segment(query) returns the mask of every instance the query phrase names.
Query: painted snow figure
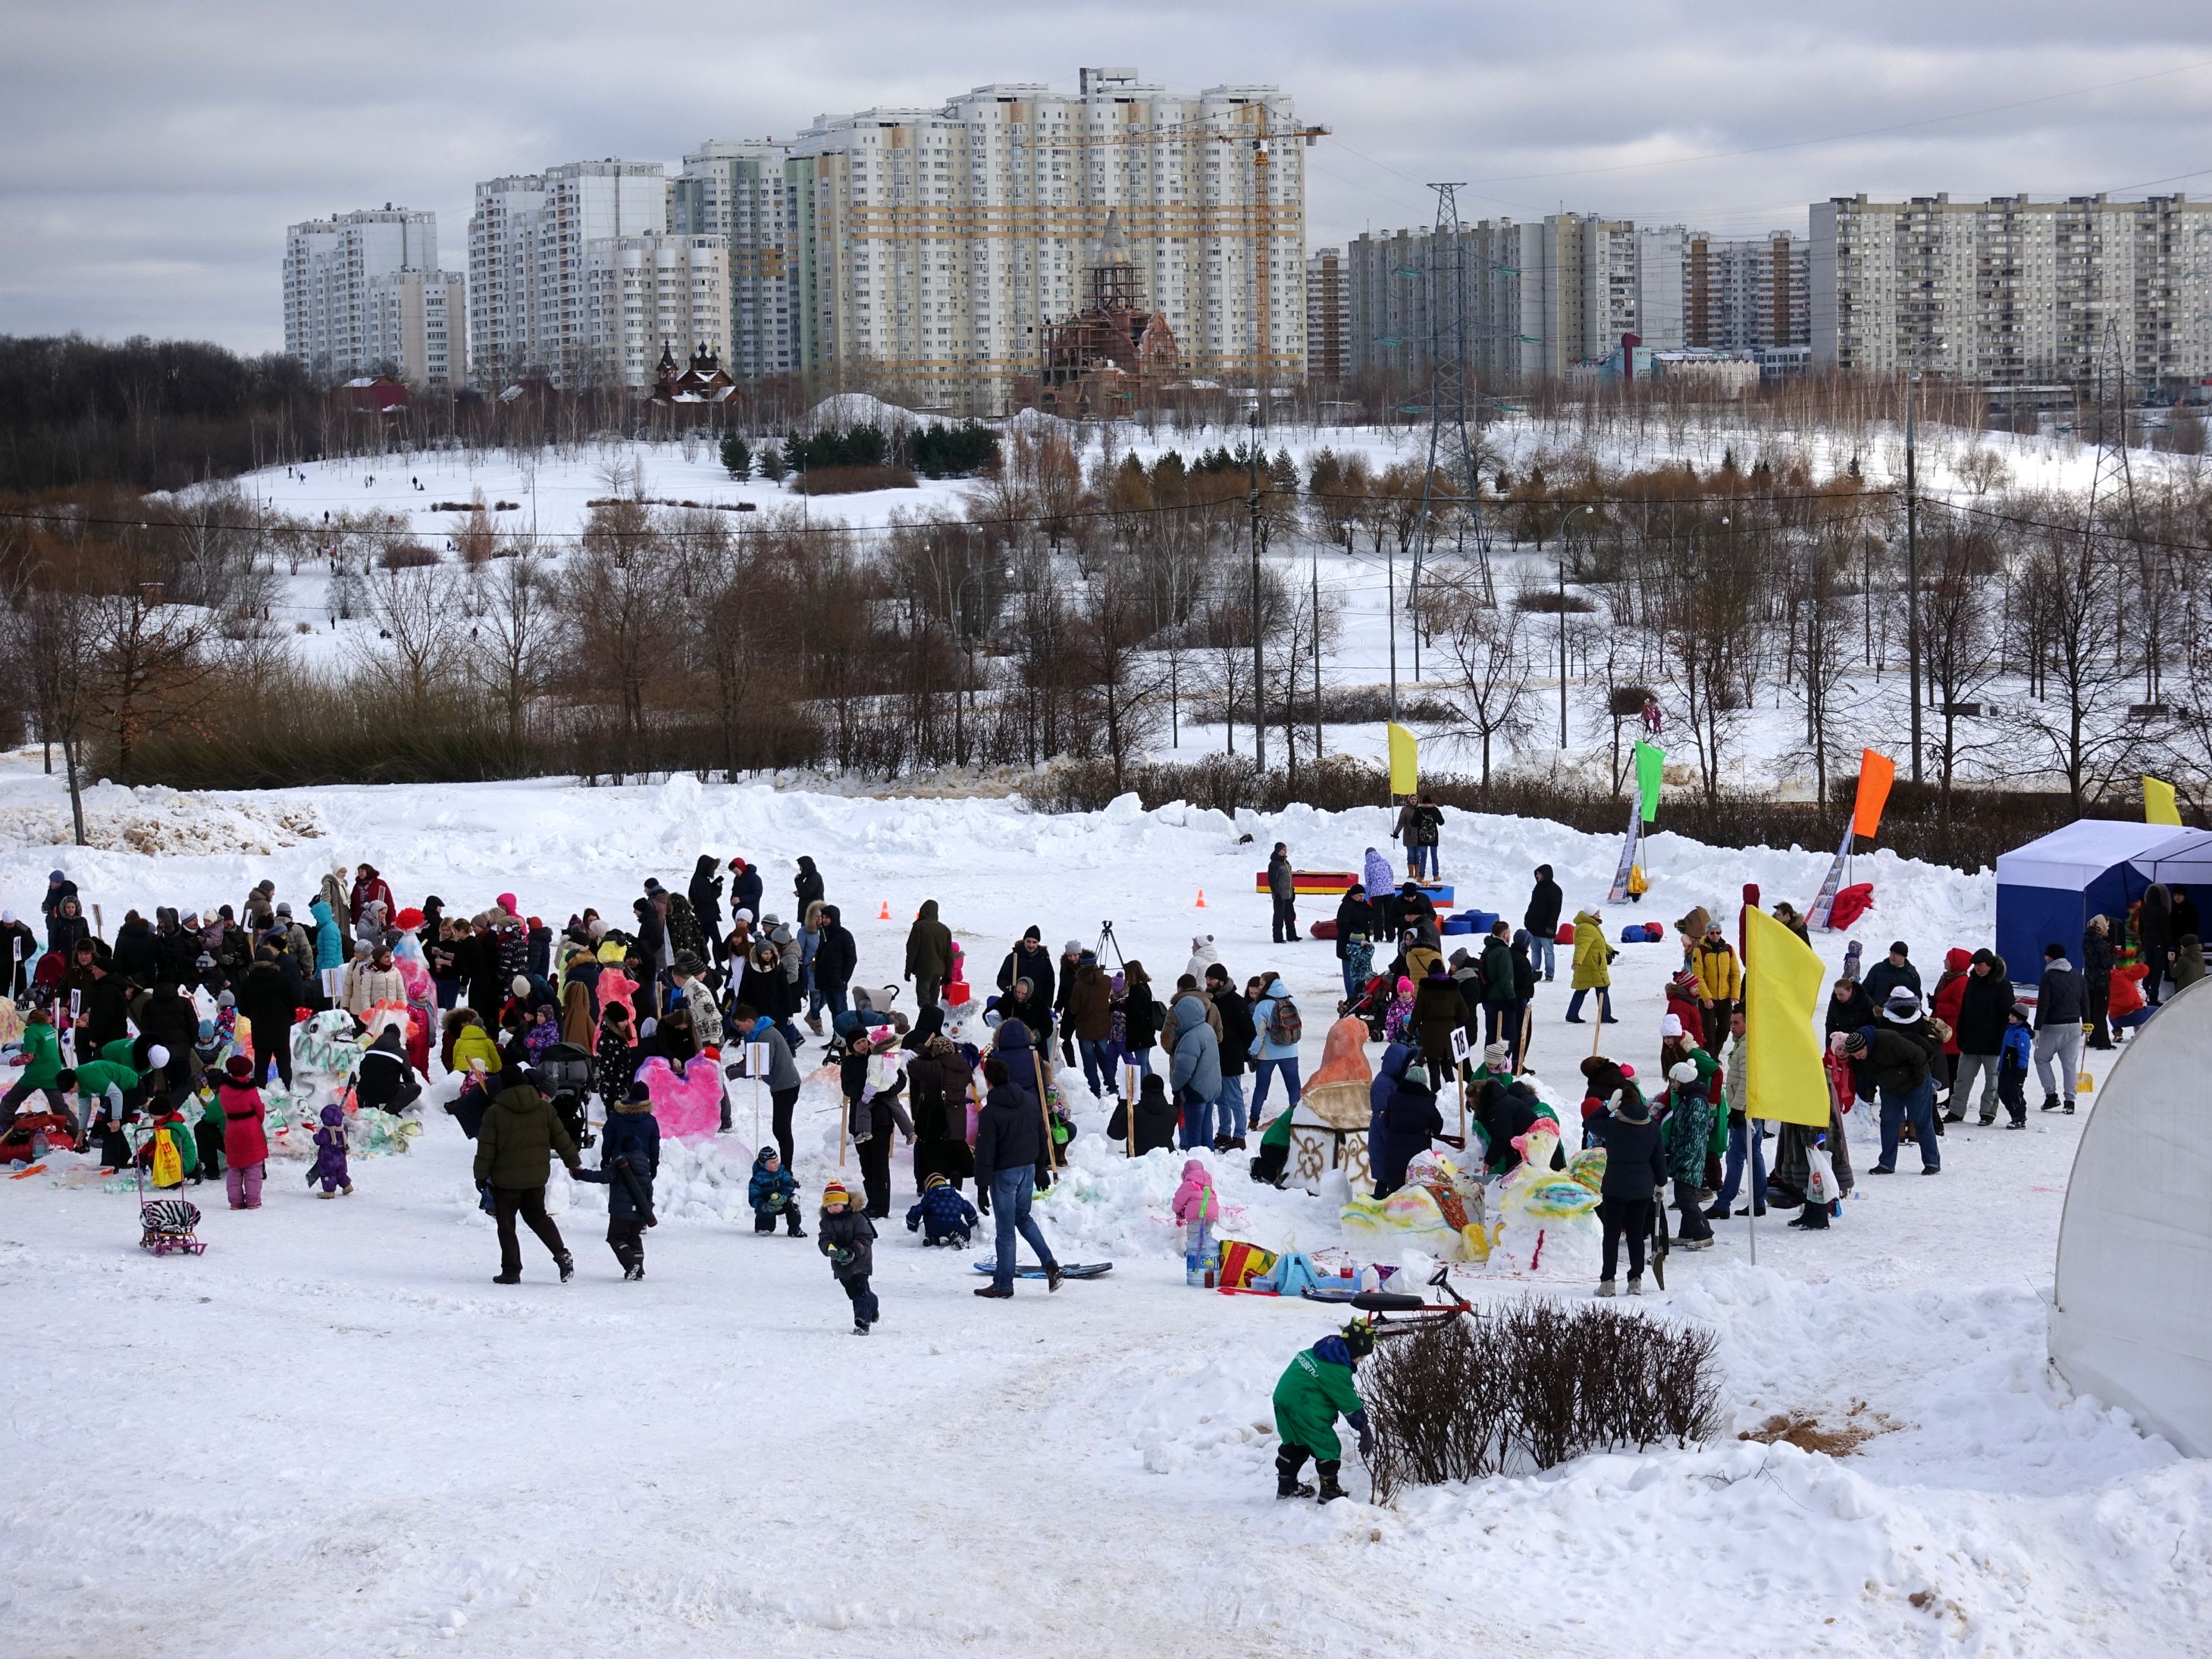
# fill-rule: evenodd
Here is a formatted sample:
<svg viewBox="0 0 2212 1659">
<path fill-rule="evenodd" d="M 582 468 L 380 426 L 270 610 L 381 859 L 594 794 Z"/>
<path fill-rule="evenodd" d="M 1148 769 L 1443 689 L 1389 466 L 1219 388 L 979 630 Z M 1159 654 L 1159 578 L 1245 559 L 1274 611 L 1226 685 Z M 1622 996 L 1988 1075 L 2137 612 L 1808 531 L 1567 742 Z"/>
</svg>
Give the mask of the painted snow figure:
<svg viewBox="0 0 2212 1659">
<path fill-rule="evenodd" d="M 1324 1175 L 1341 1168 L 1355 1191 L 1370 1185 L 1372 1152 L 1370 1143 L 1371 1071 L 1364 1052 L 1368 1033 L 1363 1021 L 1348 1016 L 1334 1022 L 1326 1035 L 1322 1061 L 1289 1113 L 1288 1145 L 1292 1174 L 1308 1192 L 1318 1192 Z"/>
<path fill-rule="evenodd" d="M 842 1183 L 833 1180 L 823 1189 L 817 1225 L 817 1247 L 831 1263 L 833 1274 L 853 1305 L 855 1334 L 866 1335 L 880 1316 L 878 1300 L 870 1286 L 875 1229 L 868 1218 L 851 1205 L 850 1195 Z"/>
<path fill-rule="evenodd" d="M 1272 1399 L 1279 1445 L 1276 1458 L 1279 1499 L 1316 1496 L 1322 1504 L 1346 1496 L 1338 1480 L 1342 1448 L 1334 1424 L 1340 1414 L 1356 1432 L 1363 1457 L 1373 1452 L 1373 1435 L 1354 1380 L 1355 1367 L 1373 1350 L 1373 1334 L 1364 1322 L 1355 1321 L 1340 1334 L 1330 1335 L 1297 1355 L 1279 1378 Z M 1302 1482 L 1299 1476 L 1309 1456 L 1314 1459 L 1320 1487 Z"/>
<path fill-rule="evenodd" d="M 754 1230 L 757 1234 L 773 1234 L 779 1218 L 783 1219 L 791 1237 L 804 1238 L 797 1202 L 799 1183 L 782 1165 L 779 1151 L 775 1146 L 762 1148 L 755 1158 L 748 1184 L 747 1200 L 754 1213 Z"/>
<path fill-rule="evenodd" d="M 343 1109 L 336 1103 L 325 1105 L 319 1115 L 320 1126 L 313 1134 L 316 1158 L 307 1177 L 311 1185 L 319 1181 L 321 1189 L 318 1196 L 326 1199 L 352 1194 L 354 1189 L 349 1180 Z"/>
<path fill-rule="evenodd" d="M 1341 1209 L 1339 1220 L 1348 1241 L 1361 1241 L 1380 1252 L 1393 1246 L 1411 1245 L 1441 1261 L 1484 1262 L 1490 1257 L 1498 1228 L 1487 1220 L 1486 1192 L 1480 1182 L 1469 1179 L 1452 1160 L 1440 1153 L 1425 1152 L 1409 1164 L 1405 1183 L 1382 1199 L 1355 1195 Z"/>
<path fill-rule="evenodd" d="M 1184 1248 L 1187 1273 L 1194 1282 L 1201 1282 L 1200 1275 L 1218 1274 L 1219 1265 L 1219 1241 L 1214 1232 L 1221 1213 L 1209 1171 L 1203 1162 L 1192 1158 L 1184 1164 L 1182 1180 L 1171 1202 L 1175 1219 L 1184 1229 Z"/>
<path fill-rule="evenodd" d="M 662 1136 L 684 1141 L 713 1136 L 720 1128 L 723 1094 L 722 1079 L 718 1066 L 708 1060 L 690 1064 L 679 1073 L 665 1058 L 657 1055 L 645 1060 L 637 1072 L 637 1079 L 646 1085 Z"/>
<path fill-rule="evenodd" d="M 941 1173 L 928 1176 L 923 1194 L 907 1212 L 906 1223 L 908 1231 L 921 1231 L 925 1246 L 940 1246 L 966 1249 L 978 1220 L 977 1212 Z"/>
</svg>

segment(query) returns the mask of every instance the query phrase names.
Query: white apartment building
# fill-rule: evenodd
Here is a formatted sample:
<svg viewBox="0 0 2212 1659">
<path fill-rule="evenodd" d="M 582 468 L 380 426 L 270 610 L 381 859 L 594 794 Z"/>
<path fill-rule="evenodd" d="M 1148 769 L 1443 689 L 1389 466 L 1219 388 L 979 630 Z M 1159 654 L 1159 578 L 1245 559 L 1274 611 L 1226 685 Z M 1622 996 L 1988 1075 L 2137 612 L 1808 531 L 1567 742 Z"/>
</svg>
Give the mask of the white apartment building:
<svg viewBox="0 0 2212 1659">
<path fill-rule="evenodd" d="M 2168 395 L 2212 375 L 2212 204 L 2175 195 L 2118 203 L 2101 195 L 2036 204 L 2021 196 L 1955 203 L 1943 195 L 1875 204 L 1863 195 L 1812 204 L 1809 271 L 1812 361 L 1815 368 L 1887 374 L 1911 368 L 2000 385 L 2086 382 L 2097 374 L 2107 325 L 2117 325 L 2124 374 L 2140 394 Z"/>
<path fill-rule="evenodd" d="M 1636 331 L 1638 319 L 1638 243 L 1632 222 L 1577 213 L 1562 213 L 1519 227 L 1520 326 L 1519 373 L 1525 380 L 1559 378 L 1575 362 L 1603 357 L 1619 346 L 1622 334 Z"/>
<path fill-rule="evenodd" d="M 1349 378 L 1351 365 L 1350 323 L 1345 257 L 1340 248 L 1319 249 L 1308 255 L 1305 264 L 1306 370 L 1310 381 L 1329 386 L 1342 386 Z"/>
<path fill-rule="evenodd" d="M 1759 353 L 1809 343 L 1811 250 L 1808 240 L 1788 231 L 1775 231 L 1764 237 L 1722 240 L 1698 231 L 1686 236 L 1681 263 L 1686 346 L 1735 352 Z"/>
<path fill-rule="evenodd" d="M 583 275 L 585 333 L 588 359 L 604 375 L 635 391 L 652 389 L 664 348 L 681 364 L 700 348 L 723 357 L 731 314 L 729 291 L 730 249 L 723 236 L 651 234 L 596 240 L 586 246 Z"/>
<path fill-rule="evenodd" d="M 936 108 L 876 109 L 818 119 L 793 145 L 801 358 L 806 366 L 889 381 L 926 402 L 984 412 L 1002 407 L 1013 379 L 1038 367 L 1044 325 L 1070 317 L 1082 303 L 1084 266 L 1115 212 L 1137 270 L 1142 304 L 1164 313 L 1188 374 L 1247 383 L 1291 384 L 1304 375 L 1304 158 L 1291 100 L 1273 86 L 1218 86 L 1196 94 L 1172 93 L 1126 69 L 1085 69 L 1073 94 L 1036 82 L 981 86 Z"/>
<path fill-rule="evenodd" d="M 379 357 L 372 327 L 370 285 L 374 280 L 408 269 L 434 271 L 438 264 L 434 213 L 387 205 L 384 209 L 358 211 L 289 225 L 283 270 L 285 353 L 304 362 L 316 379 L 330 383 L 373 371 Z"/>
<path fill-rule="evenodd" d="M 540 174 L 514 175 L 478 183 L 470 228 L 470 335 L 477 380 L 491 385 L 527 374 L 542 374 L 556 385 L 574 387 L 620 376 L 592 351 L 586 314 L 586 261 L 592 243 L 666 231 L 669 186 L 661 164 L 609 160 L 565 164 Z"/>
<path fill-rule="evenodd" d="M 392 373 L 410 386 L 449 389 L 461 383 L 466 368 L 465 283 L 460 273 L 408 269 L 374 277 L 369 283 L 369 329 L 374 369 Z"/>
<path fill-rule="evenodd" d="M 758 380 L 795 373 L 801 368 L 799 252 L 796 240 L 795 183 L 787 176 L 791 144 L 764 139 L 755 141 L 708 141 L 684 157 L 681 172 L 670 184 L 670 230 L 683 235 L 717 235 L 726 239 L 729 257 L 729 307 L 724 366 L 735 380 Z"/>
</svg>

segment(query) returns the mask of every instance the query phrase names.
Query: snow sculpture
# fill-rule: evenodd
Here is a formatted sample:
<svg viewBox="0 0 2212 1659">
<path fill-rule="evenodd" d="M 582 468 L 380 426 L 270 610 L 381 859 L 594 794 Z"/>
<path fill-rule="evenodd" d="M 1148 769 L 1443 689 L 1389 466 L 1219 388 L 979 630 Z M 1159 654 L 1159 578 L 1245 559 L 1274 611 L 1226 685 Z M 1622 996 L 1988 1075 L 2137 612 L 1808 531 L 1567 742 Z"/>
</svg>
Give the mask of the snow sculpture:
<svg viewBox="0 0 2212 1659">
<path fill-rule="evenodd" d="M 663 1057 L 656 1056 L 645 1062 L 637 1074 L 646 1085 L 664 1139 L 689 1139 L 711 1136 L 718 1132 L 723 1097 L 722 1080 L 717 1063 L 703 1056 L 694 1059 L 680 1074 Z"/>
<path fill-rule="evenodd" d="M 1469 1179 L 1450 1158 L 1431 1150 L 1417 1156 L 1409 1164 L 1407 1184 L 1384 1200 L 1354 1195 L 1340 1210 L 1340 1221 L 1348 1241 L 1361 1241 L 1376 1249 L 1409 1243 L 1441 1261 L 1486 1262 L 1498 1234 L 1496 1226 L 1486 1220 L 1486 1192 L 1480 1182 Z"/>
<path fill-rule="evenodd" d="M 1372 1186 L 1366 1137 L 1371 1116 L 1369 1090 L 1373 1074 L 1363 1051 L 1369 1034 L 1361 1020 L 1349 1018 L 1338 1019 L 1327 1033 L 1322 1060 L 1292 1112 L 1289 1170 L 1310 1193 L 1319 1193 L 1322 1176 L 1332 1170 L 1343 1169 L 1355 1190 Z"/>
</svg>

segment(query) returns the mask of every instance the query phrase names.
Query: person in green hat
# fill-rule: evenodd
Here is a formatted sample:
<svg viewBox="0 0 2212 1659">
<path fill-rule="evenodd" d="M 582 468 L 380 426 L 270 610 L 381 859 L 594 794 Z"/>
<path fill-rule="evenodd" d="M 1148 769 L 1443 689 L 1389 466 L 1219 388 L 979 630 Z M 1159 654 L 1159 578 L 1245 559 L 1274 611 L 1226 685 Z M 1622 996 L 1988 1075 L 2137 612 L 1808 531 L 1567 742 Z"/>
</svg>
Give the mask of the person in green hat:
<svg viewBox="0 0 2212 1659">
<path fill-rule="evenodd" d="M 1363 1457 L 1371 1453 L 1374 1443 L 1365 1409 L 1354 1382 L 1354 1369 L 1374 1348 L 1373 1329 L 1364 1320 L 1355 1320 L 1340 1333 L 1330 1335 L 1295 1357 L 1277 1383 L 1272 1398 L 1280 1444 L 1276 1457 L 1279 1499 L 1316 1496 L 1316 1489 L 1299 1478 L 1307 1458 L 1313 1457 L 1319 1479 L 1318 1502 L 1324 1504 L 1346 1496 L 1338 1481 L 1342 1448 L 1334 1425 L 1339 1414 L 1356 1431 Z"/>
</svg>

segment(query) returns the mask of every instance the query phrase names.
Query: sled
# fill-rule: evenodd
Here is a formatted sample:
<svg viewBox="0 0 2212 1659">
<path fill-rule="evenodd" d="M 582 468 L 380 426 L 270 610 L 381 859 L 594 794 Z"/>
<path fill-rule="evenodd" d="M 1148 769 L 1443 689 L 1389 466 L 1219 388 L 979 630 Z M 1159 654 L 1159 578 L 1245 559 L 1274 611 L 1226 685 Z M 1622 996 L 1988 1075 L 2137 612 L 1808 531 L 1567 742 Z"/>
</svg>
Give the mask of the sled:
<svg viewBox="0 0 2212 1659">
<path fill-rule="evenodd" d="M 1110 1262 L 1063 1265 L 1061 1273 L 1064 1279 L 1089 1279 L 1099 1278 L 1109 1272 L 1114 1264 Z M 1048 1278 L 1047 1270 L 1040 1266 L 1021 1266 L 1014 1270 L 1013 1276 L 1019 1279 L 1041 1280 Z M 979 1261 L 972 1264 L 975 1272 L 986 1274 L 995 1274 L 995 1263 L 992 1261 Z"/>
</svg>

